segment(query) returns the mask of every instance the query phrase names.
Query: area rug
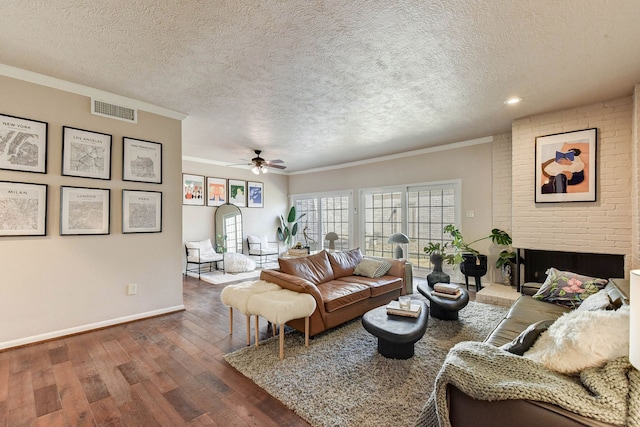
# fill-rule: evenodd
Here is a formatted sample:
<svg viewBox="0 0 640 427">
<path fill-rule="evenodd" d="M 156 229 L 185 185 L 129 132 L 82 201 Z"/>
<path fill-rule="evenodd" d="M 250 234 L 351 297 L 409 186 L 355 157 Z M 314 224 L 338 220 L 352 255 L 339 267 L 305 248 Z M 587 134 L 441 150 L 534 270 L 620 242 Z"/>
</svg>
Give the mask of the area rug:
<svg viewBox="0 0 640 427">
<path fill-rule="evenodd" d="M 219 284 L 225 284 L 238 281 L 249 280 L 258 280 L 262 269 L 269 269 L 278 268 L 278 263 L 265 263 L 263 267 L 250 272 L 236 273 L 228 273 L 221 271 L 216 271 L 201 273 L 200 280 L 216 285 Z M 198 278 L 198 273 L 187 273 L 191 277 Z"/>
<path fill-rule="evenodd" d="M 285 336 L 285 359 L 279 361 L 277 337 L 262 341 L 258 347 L 248 347 L 223 356 L 227 362 L 314 426 L 412 426 L 433 388 L 434 381 L 449 349 L 460 341 L 482 341 L 506 313 L 507 308 L 473 301 L 459 313 L 459 321 L 446 321 L 430 318 L 425 336 L 416 344 L 414 357 L 407 360 L 387 359 L 377 353 L 377 339 L 364 330 L 359 318 L 344 325 L 319 335 L 310 341 L 309 348 L 304 348 L 304 336 L 295 330 Z M 422 298 L 414 293 L 413 298 Z"/>
</svg>

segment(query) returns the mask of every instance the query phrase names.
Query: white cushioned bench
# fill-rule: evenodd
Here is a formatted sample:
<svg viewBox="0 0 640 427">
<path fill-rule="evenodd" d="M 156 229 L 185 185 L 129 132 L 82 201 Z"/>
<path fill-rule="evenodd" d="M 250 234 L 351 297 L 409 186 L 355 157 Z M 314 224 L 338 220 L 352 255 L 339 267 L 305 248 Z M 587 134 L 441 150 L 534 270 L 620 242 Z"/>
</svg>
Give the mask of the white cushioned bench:
<svg viewBox="0 0 640 427">
<path fill-rule="evenodd" d="M 246 326 L 247 340 L 247 345 L 250 345 L 250 316 L 256 314 L 249 311 L 248 306 L 249 298 L 254 295 L 265 292 L 280 290 L 281 288 L 276 284 L 262 280 L 250 281 L 225 286 L 221 292 L 221 300 L 223 304 L 229 307 L 229 315 L 230 335 L 233 335 L 233 310 L 234 308 L 245 315 L 247 322 Z M 256 344 L 257 342 L 257 330 L 256 332 Z"/>
<path fill-rule="evenodd" d="M 309 330 L 309 317 L 314 311 L 316 307 L 315 299 L 311 295 L 297 292 L 286 289 L 272 291 L 253 295 L 248 302 L 248 310 L 253 313 L 266 319 L 274 325 L 279 325 L 279 358 L 283 360 L 284 354 L 284 324 L 291 320 L 305 318 L 305 346 L 308 346 Z M 256 318 L 256 346 L 257 344 L 257 317 Z"/>
<path fill-rule="evenodd" d="M 291 320 L 305 318 L 305 346 L 308 346 L 309 328 L 309 317 L 315 310 L 316 306 L 315 299 L 310 295 L 284 289 L 273 283 L 262 280 L 255 280 L 226 286 L 221 293 L 221 302 L 229 307 L 230 334 L 233 334 L 233 309 L 240 310 L 246 317 L 247 323 L 246 327 L 247 345 L 250 345 L 250 330 L 251 316 L 255 314 L 255 345 L 258 346 L 259 336 L 259 317 L 263 317 L 274 325 L 274 335 L 276 325 L 280 326 L 279 358 L 284 359 L 284 324 Z"/>
</svg>

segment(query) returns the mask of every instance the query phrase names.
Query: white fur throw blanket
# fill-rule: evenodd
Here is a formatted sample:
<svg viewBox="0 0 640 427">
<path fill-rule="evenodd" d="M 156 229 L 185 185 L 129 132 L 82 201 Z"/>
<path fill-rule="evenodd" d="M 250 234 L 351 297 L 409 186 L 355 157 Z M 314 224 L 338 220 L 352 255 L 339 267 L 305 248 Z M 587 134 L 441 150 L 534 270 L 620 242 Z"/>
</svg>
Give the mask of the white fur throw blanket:
<svg viewBox="0 0 640 427">
<path fill-rule="evenodd" d="M 416 426 L 450 427 L 446 390 L 447 384 L 451 384 L 473 398 L 490 401 L 513 399 L 525 399 L 550 403 L 586 417 L 617 425 L 640 426 L 640 372 L 631 366 L 627 357 L 621 357 L 611 361 L 601 368 L 589 368 L 582 371 L 579 377 L 560 374 L 546 368 L 541 364 L 507 352 L 489 344 L 477 342 L 461 342 L 451 349 L 436 379 L 434 391 L 419 416 Z"/>
</svg>

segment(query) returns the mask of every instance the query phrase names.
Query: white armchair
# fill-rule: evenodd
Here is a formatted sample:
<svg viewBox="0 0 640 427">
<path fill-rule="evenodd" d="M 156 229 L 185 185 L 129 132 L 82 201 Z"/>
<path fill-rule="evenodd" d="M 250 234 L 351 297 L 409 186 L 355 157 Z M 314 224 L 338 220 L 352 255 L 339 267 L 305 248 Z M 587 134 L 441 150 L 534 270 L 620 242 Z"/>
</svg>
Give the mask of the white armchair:
<svg viewBox="0 0 640 427">
<path fill-rule="evenodd" d="M 249 255 L 257 257 L 261 268 L 264 264 L 264 262 L 269 260 L 269 257 L 274 257 L 276 262 L 279 254 L 279 246 L 278 242 L 269 242 L 267 236 L 261 237 L 253 235 L 248 235 L 247 239 Z"/>
<path fill-rule="evenodd" d="M 193 241 L 185 243 L 186 257 L 186 261 L 185 275 L 190 272 L 198 272 L 198 277 L 200 280 L 200 276 L 203 271 L 212 271 L 214 266 L 218 270 L 218 263 L 224 261 L 223 254 L 221 254 L 216 252 L 213 247 L 209 238 L 201 241 Z M 194 264 L 198 267 L 193 267 L 189 270 L 189 264 Z M 205 269 L 208 264 L 208 270 L 203 270 L 203 266 Z"/>
</svg>

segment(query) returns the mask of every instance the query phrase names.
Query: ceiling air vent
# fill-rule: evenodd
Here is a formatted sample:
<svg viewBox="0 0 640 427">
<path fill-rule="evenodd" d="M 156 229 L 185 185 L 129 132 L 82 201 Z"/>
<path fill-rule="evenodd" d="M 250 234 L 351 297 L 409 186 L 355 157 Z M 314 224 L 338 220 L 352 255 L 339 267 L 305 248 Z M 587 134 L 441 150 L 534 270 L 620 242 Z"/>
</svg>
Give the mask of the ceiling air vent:
<svg viewBox="0 0 640 427">
<path fill-rule="evenodd" d="M 112 118 L 125 121 L 131 123 L 137 123 L 137 110 L 130 108 L 94 99 L 92 99 L 92 107 L 91 114 Z"/>
</svg>

